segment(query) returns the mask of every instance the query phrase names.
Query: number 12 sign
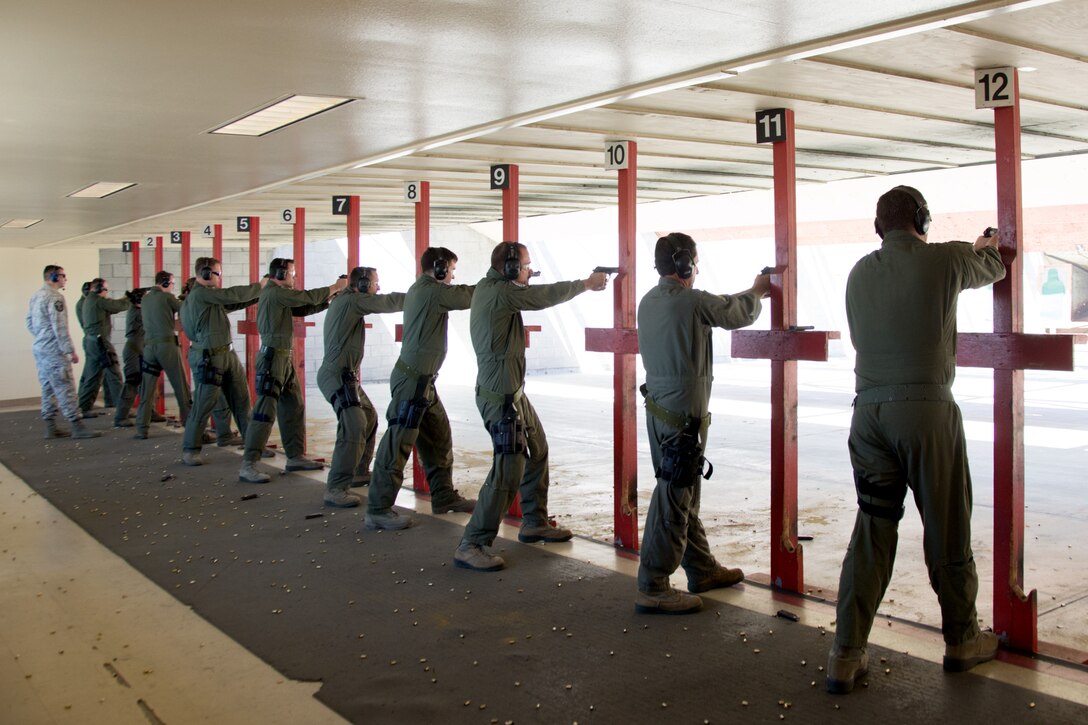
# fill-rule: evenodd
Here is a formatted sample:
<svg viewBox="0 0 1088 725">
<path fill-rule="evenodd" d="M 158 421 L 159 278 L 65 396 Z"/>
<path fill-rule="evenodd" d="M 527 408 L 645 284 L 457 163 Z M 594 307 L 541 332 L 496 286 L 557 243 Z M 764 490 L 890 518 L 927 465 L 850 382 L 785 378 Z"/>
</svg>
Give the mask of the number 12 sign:
<svg viewBox="0 0 1088 725">
<path fill-rule="evenodd" d="M 1005 107 L 1014 105 L 1013 85 L 1015 76 L 1015 67 L 1003 67 L 1002 68 L 980 69 L 975 69 L 975 109 Z"/>
</svg>

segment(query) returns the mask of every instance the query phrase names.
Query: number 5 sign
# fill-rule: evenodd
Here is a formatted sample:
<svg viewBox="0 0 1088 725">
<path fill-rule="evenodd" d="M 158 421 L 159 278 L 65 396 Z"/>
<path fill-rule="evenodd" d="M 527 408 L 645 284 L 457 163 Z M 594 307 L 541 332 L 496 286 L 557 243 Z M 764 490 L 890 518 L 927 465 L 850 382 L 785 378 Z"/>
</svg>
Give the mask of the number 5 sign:
<svg viewBox="0 0 1088 725">
<path fill-rule="evenodd" d="M 980 69 L 975 69 L 975 105 L 976 109 L 1014 106 L 1014 91 L 1015 67 L 1003 67 L 1002 68 Z"/>
</svg>

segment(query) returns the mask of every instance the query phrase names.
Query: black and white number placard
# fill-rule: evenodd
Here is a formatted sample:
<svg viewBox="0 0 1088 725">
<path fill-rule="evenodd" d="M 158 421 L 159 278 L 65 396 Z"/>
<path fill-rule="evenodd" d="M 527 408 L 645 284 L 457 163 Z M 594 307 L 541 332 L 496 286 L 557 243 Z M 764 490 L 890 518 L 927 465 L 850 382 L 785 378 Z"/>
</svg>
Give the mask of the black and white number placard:
<svg viewBox="0 0 1088 725">
<path fill-rule="evenodd" d="M 785 141 L 787 137 L 786 118 L 786 109 L 779 108 L 757 111 L 755 119 L 757 143 L 771 143 Z"/>
<path fill-rule="evenodd" d="M 607 143 L 605 149 L 605 165 L 607 170 L 621 170 L 629 168 L 629 141 L 613 141 Z"/>
<path fill-rule="evenodd" d="M 510 188 L 510 165 L 506 164 L 494 165 L 490 167 L 490 188 L 493 190 L 500 189 L 504 190 Z"/>
<path fill-rule="evenodd" d="M 146 236 L 144 242 L 146 247 L 154 247 L 156 242 L 155 237 L 153 236 Z"/>
<path fill-rule="evenodd" d="M 420 203 L 420 182 L 416 181 L 405 182 L 404 189 L 404 198 L 406 202 L 413 203 Z"/>
<path fill-rule="evenodd" d="M 207 238 L 214 238 L 214 233 L 213 226 L 209 224 L 204 226 L 202 230 L 202 235 Z"/>
<path fill-rule="evenodd" d="M 133 251 L 137 246 L 137 242 L 131 241 L 126 241 L 122 243 L 122 248 L 124 253 L 129 253 Z"/>
<path fill-rule="evenodd" d="M 179 231 L 170 231 L 170 244 L 181 244 L 183 239 L 183 232 Z"/>
<path fill-rule="evenodd" d="M 240 216 L 236 218 L 236 230 L 239 232 L 249 232 L 251 228 L 251 218 L 247 216 Z"/>
<path fill-rule="evenodd" d="M 1014 105 L 1014 94 L 1013 89 L 1015 73 L 1015 68 L 1011 67 L 1001 67 L 1003 68 L 975 69 L 975 109 L 1005 107 Z"/>
<path fill-rule="evenodd" d="M 295 224 L 295 208 L 283 208 L 280 213 L 280 218 L 283 223 L 290 224 Z"/>
<path fill-rule="evenodd" d="M 349 215 L 350 211 L 350 196 L 342 196 L 338 195 L 332 197 L 332 215 Z"/>
</svg>

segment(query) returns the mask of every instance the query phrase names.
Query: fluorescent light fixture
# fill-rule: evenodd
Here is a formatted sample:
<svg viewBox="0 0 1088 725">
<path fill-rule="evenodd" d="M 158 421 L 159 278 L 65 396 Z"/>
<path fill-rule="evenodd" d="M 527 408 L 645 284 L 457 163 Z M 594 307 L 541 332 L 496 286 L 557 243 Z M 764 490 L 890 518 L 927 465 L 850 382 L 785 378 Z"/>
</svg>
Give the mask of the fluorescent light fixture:
<svg viewBox="0 0 1088 725">
<path fill-rule="evenodd" d="M 88 186 L 68 194 L 67 197 L 74 198 L 104 198 L 136 185 L 134 182 L 97 182 Z"/>
<path fill-rule="evenodd" d="M 16 218 L 9 220 L 0 226 L 0 228 L 23 229 L 28 228 L 44 220 L 41 219 Z"/>
<path fill-rule="evenodd" d="M 214 134 L 237 135 L 259 137 L 336 107 L 352 102 L 354 98 L 305 95 L 291 95 L 209 131 Z"/>
<path fill-rule="evenodd" d="M 351 169 L 355 169 L 362 168 L 379 164 L 394 160 L 415 153 L 418 149 L 414 147 L 412 148 L 404 149 L 367 160 L 352 166 Z"/>
<path fill-rule="evenodd" d="M 1024 66 L 1017 69 L 1020 72 L 1033 72 L 1037 71 L 1037 67 L 1028 66 Z"/>
</svg>

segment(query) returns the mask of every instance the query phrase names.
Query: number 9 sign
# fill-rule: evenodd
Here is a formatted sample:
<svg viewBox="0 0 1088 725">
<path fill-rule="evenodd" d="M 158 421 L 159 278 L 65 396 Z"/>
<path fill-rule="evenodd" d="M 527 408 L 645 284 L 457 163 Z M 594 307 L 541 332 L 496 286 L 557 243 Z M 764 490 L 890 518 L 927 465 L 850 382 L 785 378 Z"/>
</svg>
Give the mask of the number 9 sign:
<svg viewBox="0 0 1088 725">
<path fill-rule="evenodd" d="M 492 190 L 499 189 L 508 189 L 510 185 L 509 164 L 495 165 L 490 167 L 490 187 Z"/>
</svg>

